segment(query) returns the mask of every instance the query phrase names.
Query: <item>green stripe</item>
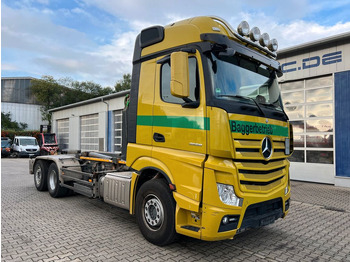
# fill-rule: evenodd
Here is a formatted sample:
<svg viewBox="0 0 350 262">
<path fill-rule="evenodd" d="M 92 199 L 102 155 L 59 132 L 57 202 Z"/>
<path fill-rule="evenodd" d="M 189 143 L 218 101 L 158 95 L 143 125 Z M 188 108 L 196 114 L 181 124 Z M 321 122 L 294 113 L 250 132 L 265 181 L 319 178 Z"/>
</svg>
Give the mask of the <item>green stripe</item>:
<svg viewBox="0 0 350 262">
<path fill-rule="evenodd" d="M 205 117 L 195 117 L 189 116 L 191 117 L 179 116 L 154 116 L 144 115 L 140 115 L 138 116 L 137 117 L 137 125 L 142 126 L 154 126 L 165 127 L 180 128 L 193 129 L 204 130 L 208 130 L 210 129 L 209 118 Z"/>
<path fill-rule="evenodd" d="M 239 133 L 243 135 L 256 134 L 272 135 L 288 137 L 289 133 L 288 132 L 288 127 L 285 127 L 277 125 L 266 124 L 253 122 L 243 121 L 230 120 L 230 122 L 231 132 L 235 133 Z"/>
</svg>

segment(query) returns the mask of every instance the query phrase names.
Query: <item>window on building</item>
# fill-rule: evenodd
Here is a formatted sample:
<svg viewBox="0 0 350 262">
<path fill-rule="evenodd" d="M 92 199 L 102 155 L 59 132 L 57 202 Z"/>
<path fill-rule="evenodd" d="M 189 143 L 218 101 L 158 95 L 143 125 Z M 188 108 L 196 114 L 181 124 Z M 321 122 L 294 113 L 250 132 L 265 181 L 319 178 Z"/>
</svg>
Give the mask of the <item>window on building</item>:
<svg viewBox="0 0 350 262">
<path fill-rule="evenodd" d="M 114 112 L 114 151 L 117 152 L 121 152 L 122 144 L 122 110 L 117 110 L 115 111 Z"/>
<path fill-rule="evenodd" d="M 327 164 L 333 164 L 334 160 L 334 147 L 333 143 L 334 131 L 333 96 L 333 76 L 329 75 L 320 77 L 281 83 L 281 92 L 285 110 L 293 126 L 294 136 L 294 144 L 295 150 L 289 161 L 293 162 Z"/>
</svg>

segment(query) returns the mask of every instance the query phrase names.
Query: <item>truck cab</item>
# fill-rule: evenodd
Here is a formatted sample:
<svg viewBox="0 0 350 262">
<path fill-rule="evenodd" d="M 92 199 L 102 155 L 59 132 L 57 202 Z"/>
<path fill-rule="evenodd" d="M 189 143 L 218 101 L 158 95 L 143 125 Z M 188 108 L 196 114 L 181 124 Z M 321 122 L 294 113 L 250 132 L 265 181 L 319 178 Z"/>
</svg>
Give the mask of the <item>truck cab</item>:
<svg viewBox="0 0 350 262">
<path fill-rule="evenodd" d="M 52 155 L 57 154 L 59 149 L 56 136 L 55 133 L 41 133 L 40 132 L 38 141 L 40 149 L 40 155 Z"/>
<path fill-rule="evenodd" d="M 268 40 L 268 34 L 260 35 L 257 28 L 249 29 L 244 21 L 236 31 L 223 19 L 215 17 L 197 17 L 171 24 L 165 27 L 158 26 L 144 29 L 137 39 L 135 45 L 130 105 L 128 110 L 127 165 L 136 170 L 140 180 L 137 187 L 141 187 L 147 177 L 162 177 L 170 186 L 176 205 L 174 218 L 176 232 L 205 240 L 219 240 L 233 237 L 236 233 L 249 228 L 263 226 L 287 215 L 290 201 L 289 163 L 287 158 L 292 152 L 292 128 L 284 111 L 276 76 L 281 74 L 280 66 L 276 59 L 277 40 Z M 146 218 L 138 222 L 145 225 L 144 236 L 149 239 L 157 227 L 151 225 L 158 220 L 150 220 Z M 135 212 L 146 213 L 147 204 L 139 211 L 136 206 Z M 162 209 L 156 215 L 162 216 Z"/>
</svg>

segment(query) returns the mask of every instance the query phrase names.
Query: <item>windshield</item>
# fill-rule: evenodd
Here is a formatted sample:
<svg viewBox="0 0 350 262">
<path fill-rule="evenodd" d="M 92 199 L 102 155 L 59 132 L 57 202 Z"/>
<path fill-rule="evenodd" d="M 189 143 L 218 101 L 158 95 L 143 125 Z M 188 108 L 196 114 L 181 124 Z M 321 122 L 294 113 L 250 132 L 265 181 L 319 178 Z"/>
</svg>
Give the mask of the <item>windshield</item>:
<svg viewBox="0 0 350 262">
<path fill-rule="evenodd" d="M 23 138 L 18 140 L 20 140 L 20 145 L 24 146 L 31 145 L 38 145 L 37 141 L 35 140 L 37 139 L 29 139 L 29 138 L 27 139 Z"/>
<path fill-rule="evenodd" d="M 4 147 L 10 147 L 11 145 L 9 140 L 2 140 L 1 142 L 1 146 Z"/>
<path fill-rule="evenodd" d="M 275 72 L 264 65 L 238 56 L 222 56 L 220 57 L 212 52 L 209 58 L 211 69 L 211 78 L 214 96 L 219 99 L 234 99 L 241 102 L 254 104 L 255 103 L 282 111 L 280 94 Z"/>
<path fill-rule="evenodd" d="M 54 144 L 56 143 L 55 136 L 54 134 L 44 134 L 44 143 L 49 144 Z"/>
</svg>

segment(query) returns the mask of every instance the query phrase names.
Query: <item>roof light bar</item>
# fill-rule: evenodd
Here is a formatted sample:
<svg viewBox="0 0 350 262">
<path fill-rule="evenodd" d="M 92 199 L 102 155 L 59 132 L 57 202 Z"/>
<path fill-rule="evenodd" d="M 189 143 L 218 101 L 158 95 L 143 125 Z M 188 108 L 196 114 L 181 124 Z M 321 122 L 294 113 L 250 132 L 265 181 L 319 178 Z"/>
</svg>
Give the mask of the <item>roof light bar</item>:
<svg viewBox="0 0 350 262">
<path fill-rule="evenodd" d="M 237 30 L 233 29 L 228 22 L 223 19 L 219 17 L 212 16 L 211 18 L 225 26 L 227 28 L 232 32 L 232 34 L 240 40 L 261 50 L 265 52 L 272 57 L 276 58 L 277 54 L 275 53 L 278 48 L 278 44 L 276 39 L 270 40 L 267 33 L 260 35 L 260 31 L 258 27 L 253 27 L 250 31 L 249 22 L 243 21 L 238 25 Z M 257 33 L 259 30 L 259 38 Z"/>
<path fill-rule="evenodd" d="M 270 39 L 269 35 L 266 33 L 261 34 L 259 28 L 254 26 L 251 30 L 248 23 L 249 22 L 243 21 L 237 26 L 237 31 L 240 36 L 249 38 L 252 42 L 257 42 L 258 40 L 258 47 L 259 45 L 264 48 L 262 49 L 268 51 L 263 47 L 267 47 L 268 50 L 272 52 L 276 52 L 278 48 L 278 43 L 276 39 Z"/>
</svg>

